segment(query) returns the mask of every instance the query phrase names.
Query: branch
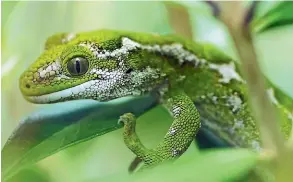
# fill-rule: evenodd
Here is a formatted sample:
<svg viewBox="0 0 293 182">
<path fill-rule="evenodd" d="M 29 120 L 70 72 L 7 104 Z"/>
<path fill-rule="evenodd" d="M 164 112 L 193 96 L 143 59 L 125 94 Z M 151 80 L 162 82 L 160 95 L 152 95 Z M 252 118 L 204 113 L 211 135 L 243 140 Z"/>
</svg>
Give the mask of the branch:
<svg viewBox="0 0 293 182">
<path fill-rule="evenodd" d="M 285 141 L 281 133 L 277 115 L 273 106 L 268 97 L 265 86 L 265 81 L 261 72 L 254 46 L 252 41 L 252 37 L 249 25 L 254 15 L 258 2 L 253 2 L 251 7 L 246 11 L 238 0 L 233 2 L 213 2 L 213 6 L 217 6 L 220 12 L 217 18 L 223 22 L 227 27 L 234 42 L 238 54 L 240 58 L 242 71 L 247 83 L 248 90 L 250 97 L 249 98 L 255 118 L 259 127 L 264 149 L 275 154 L 276 158 L 275 165 L 273 172 L 275 176 L 275 181 L 282 182 L 291 181 L 292 179 L 293 158 L 292 151 L 288 146 L 286 149 Z"/>
<path fill-rule="evenodd" d="M 175 30 L 176 34 L 183 36 L 192 40 L 193 36 L 192 27 L 190 21 L 189 12 L 188 14 L 187 8 L 179 4 L 171 2 L 164 2 L 165 7 L 167 8 L 168 14 L 169 22 L 173 29 Z"/>
<path fill-rule="evenodd" d="M 252 40 L 251 31 L 250 33 L 249 24 L 253 18 L 258 2 L 253 2 L 251 7 L 248 10 L 243 8 L 241 2 L 237 1 L 231 2 L 212 2 L 213 6 L 212 7 L 213 10 L 218 9 L 219 12 L 217 18 L 223 22 L 227 27 L 233 40 L 238 54 L 240 58 L 241 63 L 241 67 L 244 77 L 247 82 L 248 91 L 250 96 L 250 101 L 253 112 L 254 115 L 260 130 L 261 138 L 263 144 L 263 148 L 273 151 L 277 153 L 281 154 L 284 147 L 284 140 L 281 134 L 280 127 L 278 122 L 278 118 L 274 108 L 268 97 L 266 90 L 265 81 L 261 72 L 254 46 Z M 211 4 L 210 2 L 207 4 Z"/>
</svg>

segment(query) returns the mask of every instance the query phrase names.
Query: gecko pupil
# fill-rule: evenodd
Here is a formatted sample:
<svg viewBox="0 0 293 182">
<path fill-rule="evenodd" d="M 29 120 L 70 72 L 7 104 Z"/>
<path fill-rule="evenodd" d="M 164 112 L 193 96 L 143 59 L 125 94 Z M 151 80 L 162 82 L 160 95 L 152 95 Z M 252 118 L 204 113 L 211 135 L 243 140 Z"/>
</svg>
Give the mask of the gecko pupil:
<svg viewBox="0 0 293 182">
<path fill-rule="evenodd" d="M 75 63 L 76 71 L 78 73 L 80 73 L 81 69 L 80 71 L 80 63 L 78 59 Z"/>
<path fill-rule="evenodd" d="M 88 71 L 89 65 L 88 60 L 82 57 L 75 57 L 68 61 L 67 65 L 67 69 L 69 73 L 73 76 L 79 76 L 84 74 Z"/>
</svg>

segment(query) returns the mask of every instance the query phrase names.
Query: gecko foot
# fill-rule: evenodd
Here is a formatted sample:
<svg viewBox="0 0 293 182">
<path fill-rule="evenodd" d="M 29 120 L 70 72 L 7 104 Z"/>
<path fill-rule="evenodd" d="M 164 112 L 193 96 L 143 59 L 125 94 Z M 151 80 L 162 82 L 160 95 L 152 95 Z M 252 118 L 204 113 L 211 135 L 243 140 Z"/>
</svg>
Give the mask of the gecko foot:
<svg viewBox="0 0 293 182">
<path fill-rule="evenodd" d="M 131 113 L 126 113 L 119 117 L 118 123 L 123 123 L 124 125 L 124 129 L 123 136 L 124 142 L 129 149 L 136 155 L 136 158 L 129 168 L 129 172 L 133 172 L 136 169 L 140 162 L 144 161 L 144 165 L 140 170 L 153 165 L 161 161 L 162 157 L 158 155 L 156 151 L 147 149 L 141 142 L 137 135 L 135 131 L 136 124 L 136 120 L 135 116 Z"/>
<path fill-rule="evenodd" d="M 120 117 L 118 121 L 119 124 L 123 123 L 124 125 L 124 135 L 130 136 L 131 134 L 135 132 L 136 120 L 135 116 L 131 113 L 126 113 L 121 116 Z"/>
</svg>

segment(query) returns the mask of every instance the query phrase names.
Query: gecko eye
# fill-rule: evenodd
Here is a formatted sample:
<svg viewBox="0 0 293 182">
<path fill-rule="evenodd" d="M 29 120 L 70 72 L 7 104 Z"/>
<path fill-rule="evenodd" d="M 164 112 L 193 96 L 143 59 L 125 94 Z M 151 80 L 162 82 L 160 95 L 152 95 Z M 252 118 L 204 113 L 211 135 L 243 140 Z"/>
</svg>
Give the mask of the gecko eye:
<svg viewBox="0 0 293 182">
<path fill-rule="evenodd" d="M 78 76 L 82 75 L 87 72 L 89 65 L 88 61 L 86 61 L 88 60 L 82 57 L 76 57 L 67 62 L 67 68 L 70 74 L 74 76 Z"/>
</svg>

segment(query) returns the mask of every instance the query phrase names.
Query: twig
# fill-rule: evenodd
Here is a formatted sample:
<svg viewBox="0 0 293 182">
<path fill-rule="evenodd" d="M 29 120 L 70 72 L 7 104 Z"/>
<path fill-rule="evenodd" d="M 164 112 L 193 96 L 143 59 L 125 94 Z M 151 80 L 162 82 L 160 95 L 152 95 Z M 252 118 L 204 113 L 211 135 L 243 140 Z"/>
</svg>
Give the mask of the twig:
<svg viewBox="0 0 293 182">
<path fill-rule="evenodd" d="M 164 2 L 165 7 L 167 8 L 169 21 L 170 24 L 175 31 L 176 34 L 183 36 L 192 40 L 193 36 L 192 27 L 190 23 L 189 13 L 185 7 L 177 3 L 169 2 Z"/>
<path fill-rule="evenodd" d="M 242 67 L 243 74 L 247 82 L 248 92 L 249 92 L 251 105 L 258 125 L 260 130 L 261 137 L 263 144 L 263 148 L 266 149 L 271 150 L 277 153 L 282 153 L 284 146 L 284 140 L 281 134 L 280 128 L 278 124 L 278 118 L 274 108 L 272 104 L 269 100 L 268 96 L 266 92 L 265 82 L 258 63 L 256 54 L 251 35 L 249 28 L 249 24 L 254 14 L 256 7 L 257 3 L 253 3 L 250 9 L 246 10 L 242 7 L 241 2 L 237 1 L 231 2 L 217 2 L 220 12 L 218 19 L 222 21 L 226 25 L 235 44 L 236 50 L 239 55 Z"/>
<path fill-rule="evenodd" d="M 267 95 L 265 87 L 265 82 L 258 63 L 249 25 L 254 15 L 257 4 L 256 2 L 252 3 L 252 6 L 246 11 L 238 0 L 233 2 L 213 2 L 213 6 L 218 5 L 220 13 L 217 17 L 220 20 L 226 25 L 235 44 L 235 46 L 240 58 L 242 71 L 247 83 L 248 90 L 250 97 L 251 106 L 255 116 L 255 118 L 259 127 L 264 150 L 269 151 L 276 156 L 276 167 L 274 171 L 276 181 L 284 182 L 292 179 L 292 172 L 291 172 L 293 165 L 293 158 L 292 151 L 285 146 L 285 141 L 281 134 L 278 118 L 274 108 Z"/>
<path fill-rule="evenodd" d="M 212 9 L 213 16 L 218 17 L 220 13 L 220 10 L 218 4 L 217 6 L 217 2 L 209 0 L 210 1 L 206 1 L 206 2 Z"/>
<path fill-rule="evenodd" d="M 246 16 L 244 18 L 244 22 L 243 27 L 246 28 L 246 31 L 250 32 L 249 27 L 249 25 L 252 21 L 255 15 L 256 10 L 258 5 L 259 5 L 259 1 L 253 1 L 250 7 L 247 11 Z"/>
</svg>

